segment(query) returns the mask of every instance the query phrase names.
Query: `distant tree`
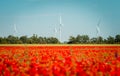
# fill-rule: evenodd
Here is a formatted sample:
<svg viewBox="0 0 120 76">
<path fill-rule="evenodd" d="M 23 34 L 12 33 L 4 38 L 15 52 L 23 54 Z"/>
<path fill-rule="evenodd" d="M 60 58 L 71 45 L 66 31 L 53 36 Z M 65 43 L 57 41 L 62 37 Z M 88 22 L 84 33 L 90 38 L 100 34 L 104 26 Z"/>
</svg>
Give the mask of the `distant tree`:
<svg viewBox="0 0 120 76">
<path fill-rule="evenodd" d="M 76 42 L 76 38 L 72 36 L 70 36 L 68 43 L 69 44 L 75 44 Z"/>
<path fill-rule="evenodd" d="M 27 44 L 33 44 L 33 39 L 32 41 L 31 37 L 27 39 Z"/>
<path fill-rule="evenodd" d="M 97 43 L 97 38 L 94 37 L 90 39 L 90 43 Z"/>
<path fill-rule="evenodd" d="M 120 35 L 116 35 L 115 37 L 115 41 L 116 43 L 120 43 Z"/>
<path fill-rule="evenodd" d="M 60 43 L 58 39 L 53 37 L 49 37 L 48 39 L 47 37 L 47 43 L 50 44 L 56 44 Z"/>
<path fill-rule="evenodd" d="M 97 39 L 97 43 L 99 44 L 103 43 L 103 39 L 100 35 Z"/>
<path fill-rule="evenodd" d="M 40 37 L 38 38 L 39 44 L 45 44 L 46 43 L 43 37 Z"/>
<path fill-rule="evenodd" d="M 5 36 L 4 38 L 0 37 L 0 44 L 7 44 L 8 42 L 7 43 L 7 38 Z"/>
<path fill-rule="evenodd" d="M 0 43 L 2 43 L 3 39 L 4 38 L 0 37 Z"/>
<path fill-rule="evenodd" d="M 114 41 L 114 37 L 110 36 L 107 38 L 107 43 L 110 44 L 114 44 L 115 40 Z"/>
<path fill-rule="evenodd" d="M 22 42 L 23 43 L 28 43 L 28 39 L 27 36 L 21 36 L 20 39 Z"/>
<path fill-rule="evenodd" d="M 20 42 L 19 38 L 12 35 L 9 35 L 6 40 L 7 40 L 7 43 L 12 44 L 19 44 Z"/>
<path fill-rule="evenodd" d="M 107 44 L 107 39 L 103 39 L 103 43 L 106 44 Z"/>
<path fill-rule="evenodd" d="M 83 38 L 79 35 L 77 35 L 76 40 L 75 39 L 76 43 L 81 43 L 81 38 Z"/>
<path fill-rule="evenodd" d="M 82 35 L 81 38 L 81 43 L 89 43 L 89 36 L 87 35 Z"/>
<path fill-rule="evenodd" d="M 72 44 L 85 43 L 89 43 L 89 36 L 87 35 L 77 35 L 76 37 L 70 36 L 68 43 L 68 44 Z"/>
<path fill-rule="evenodd" d="M 30 37 L 30 40 L 32 40 L 31 43 L 34 44 L 38 44 L 39 42 L 38 36 L 35 34 L 34 33 L 32 37 Z"/>
<path fill-rule="evenodd" d="M 46 45 L 48 42 L 47 41 L 47 37 L 42 38 L 44 39 Z"/>
</svg>

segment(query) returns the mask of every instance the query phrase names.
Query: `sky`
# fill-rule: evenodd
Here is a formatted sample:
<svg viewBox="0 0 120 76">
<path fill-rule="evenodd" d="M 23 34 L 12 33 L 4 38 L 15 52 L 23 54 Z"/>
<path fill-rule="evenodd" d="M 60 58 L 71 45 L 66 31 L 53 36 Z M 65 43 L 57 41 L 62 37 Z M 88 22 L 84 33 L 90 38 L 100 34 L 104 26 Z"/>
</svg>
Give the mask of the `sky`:
<svg viewBox="0 0 120 76">
<path fill-rule="evenodd" d="M 85 35 L 89 35 L 90 38 L 95 37 L 97 36 L 97 32 L 96 27 L 99 21 L 100 21 L 99 26 L 100 31 L 99 34 L 101 36 L 104 38 L 106 38 L 109 36 L 115 36 L 116 34 L 120 34 L 120 0 L 0 0 L 0 36 L 2 37 L 6 37 L 10 35 L 21 36 L 26 35 L 29 37 L 33 35 L 33 34 L 37 34 L 38 36 L 49 37 L 56 36 L 59 40 L 59 35 L 60 21 L 59 19 L 61 15 L 61 18 L 62 24 L 61 41 L 66 41 L 68 40 L 70 36 Z M 55 27 L 57 31 L 56 34 L 55 36 L 55 29 Z M 14 26 L 15 24 L 16 26 L 16 27 Z"/>
</svg>

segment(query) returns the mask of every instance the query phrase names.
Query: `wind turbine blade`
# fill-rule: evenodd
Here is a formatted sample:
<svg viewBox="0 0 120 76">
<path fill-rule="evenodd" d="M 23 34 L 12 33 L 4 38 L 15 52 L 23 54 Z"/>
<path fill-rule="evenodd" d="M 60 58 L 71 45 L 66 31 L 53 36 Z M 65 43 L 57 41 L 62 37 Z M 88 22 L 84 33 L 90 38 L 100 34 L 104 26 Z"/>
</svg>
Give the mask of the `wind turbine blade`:
<svg viewBox="0 0 120 76">
<path fill-rule="evenodd" d="M 97 33 L 100 33 L 100 29 L 97 25 L 96 30 L 97 28 Z"/>
<path fill-rule="evenodd" d="M 63 26 L 62 21 L 61 15 L 59 21 L 60 19 L 60 26 L 62 27 Z"/>
<path fill-rule="evenodd" d="M 60 24 L 62 24 L 61 19 L 61 15 L 60 18 Z"/>
<path fill-rule="evenodd" d="M 61 26 L 63 26 L 62 22 L 62 18 L 60 13 L 59 16 L 60 27 Z"/>
<path fill-rule="evenodd" d="M 100 26 L 99 28 L 101 21 L 101 19 L 99 19 L 99 20 L 96 27 L 97 32 L 97 36 L 99 36 L 100 32 Z"/>
<path fill-rule="evenodd" d="M 55 28 L 54 27 L 54 32 L 57 33 L 57 29 Z"/>
<path fill-rule="evenodd" d="M 14 23 L 14 32 L 17 33 L 16 23 L 15 25 Z"/>
<path fill-rule="evenodd" d="M 100 22 L 101 24 L 101 20 L 100 18 L 97 25 L 99 28 Z"/>
</svg>

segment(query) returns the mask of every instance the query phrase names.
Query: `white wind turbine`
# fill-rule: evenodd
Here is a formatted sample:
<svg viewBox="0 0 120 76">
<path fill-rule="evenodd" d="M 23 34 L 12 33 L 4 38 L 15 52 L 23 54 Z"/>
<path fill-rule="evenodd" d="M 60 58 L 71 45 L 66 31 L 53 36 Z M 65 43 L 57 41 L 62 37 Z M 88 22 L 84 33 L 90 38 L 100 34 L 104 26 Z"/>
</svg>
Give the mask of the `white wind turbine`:
<svg viewBox="0 0 120 76">
<path fill-rule="evenodd" d="M 14 35 L 18 33 L 16 26 L 16 24 L 14 24 Z"/>
<path fill-rule="evenodd" d="M 59 18 L 60 22 L 59 31 L 59 39 L 61 42 L 61 38 L 62 26 L 63 26 L 61 16 L 60 14 L 60 20 Z"/>
<path fill-rule="evenodd" d="M 97 35 L 98 38 L 100 35 L 100 25 L 101 21 L 100 18 L 96 27 Z"/>
<path fill-rule="evenodd" d="M 54 29 L 54 37 L 56 37 L 57 33 L 57 29 L 55 27 Z"/>
</svg>

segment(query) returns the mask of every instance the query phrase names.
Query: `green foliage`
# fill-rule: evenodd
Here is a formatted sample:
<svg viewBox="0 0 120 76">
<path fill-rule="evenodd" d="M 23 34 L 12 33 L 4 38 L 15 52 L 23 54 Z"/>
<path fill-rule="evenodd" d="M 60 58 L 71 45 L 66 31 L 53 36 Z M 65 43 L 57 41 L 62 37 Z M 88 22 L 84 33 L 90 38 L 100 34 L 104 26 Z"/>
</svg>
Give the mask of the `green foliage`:
<svg viewBox="0 0 120 76">
<path fill-rule="evenodd" d="M 83 43 L 89 43 L 89 36 L 87 35 L 77 35 L 77 37 L 70 36 L 68 43 L 69 44 L 75 44 L 78 43 L 76 44 Z"/>
<path fill-rule="evenodd" d="M 90 39 L 88 35 L 77 35 L 76 37 L 70 36 L 69 41 L 66 43 L 71 44 L 88 44 L 86 43 L 93 44 L 116 44 L 120 43 L 120 35 L 116 35 L 115 38 L 111 36 L 110 36 L 106 39 L 102 39 L 104 38 L 100 36 L 96 38 L 97 37 L 94 37 Z"/>
<path fill-rule="evenodd" d="M 49 38 L 43 37 L 39 37 L 35 34 L 32 34 L 34 35 L 28 38 L 29 37 L 25 36 L 18 37 L 11 35 L 10 35 L 6 38 L 7 37 L 4 38 L 0 37 L 0 44 L 56 44 L 60 43 L 58 39 L 53 37 L 47 37 Z"/>
<path fill-rule="evenodd" d="M 12 44 L 19 44 L 20 42 L 19 38 L 12 35 L 9 35 L 6 39 L 7 43 Z"/>
<path fill-rule="evenodd" d="M 103 39 L 100 35 L 98 38 L 97 36 L 97 42 L 98 44 L 102 44 L 103 43 Z"/>
<path fill-rule="evenodd" d="M 107 43 L 110 44 L 114 44 L 115 42 L 115 41 L 114 37 L 110 36 L 107 38 Z"/>
<path fill-rule="evenodd" d="M 116 43 L 120 43 L 120 35 L 116 35 L 115 37 L 115 41 Z"/>
<path fill-rule="evenodd" d="M 20 39 L 22 43 L 27 43 L 28 41 L 28 40 L 27 36 L 21 36 Z"/>
<path fill-rule="evenodd" d="M 19 37 L 11 35 L 10 35 L 7 37 L 0 37 L 0 44 L 60 44 L 61 43 L 57 38 L 53 37 L 43 37 L 39 36 L 41 37 L 37 36 L 39 35 L 33 34 L 33 36 L 29 37 L 25 36 L 27 35 Z M 68 44 L 89 44 L 87 43 L 92 44 L 120 44 L 120 35 L 119 34 L 114 37 L 110 36 L 105 39 L 102 37 L 101 36 L 97 37 L 89 38 L 89 36 L 87 35 L 77 35 L 76 37 L 72 36 L 70 36 L 68 41 L 63 43 Z"/>
</svg>

